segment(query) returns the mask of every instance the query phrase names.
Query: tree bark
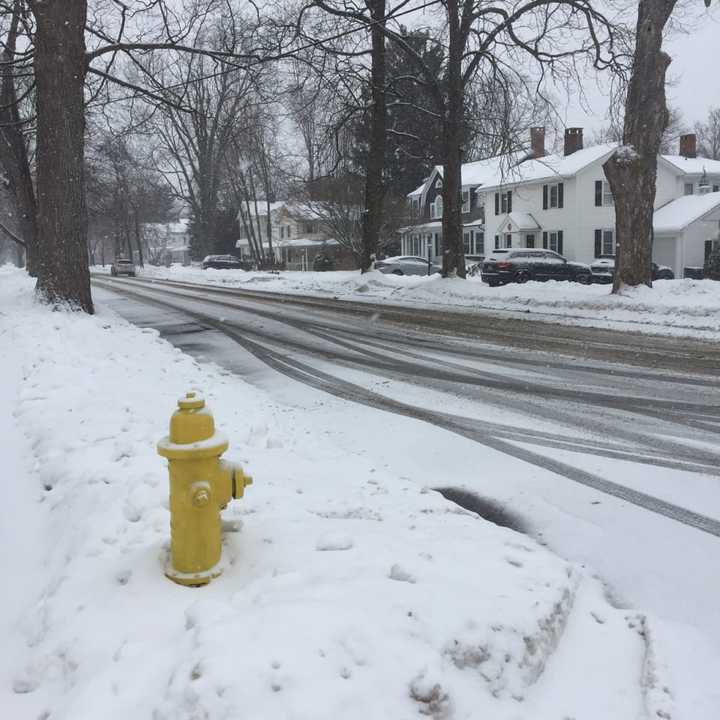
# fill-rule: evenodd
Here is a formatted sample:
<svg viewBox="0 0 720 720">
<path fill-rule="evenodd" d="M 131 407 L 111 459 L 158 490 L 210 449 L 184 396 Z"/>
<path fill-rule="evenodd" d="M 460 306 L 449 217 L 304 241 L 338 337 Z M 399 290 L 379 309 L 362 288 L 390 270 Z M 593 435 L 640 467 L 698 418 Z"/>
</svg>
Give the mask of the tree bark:
<svg viewBox="0 0 720 720">
<path fill-rule="evenodd" d="M 447 0 L 448 34 L 448 60 L 446 77 L 447 85 L 447 102 L 443 119 L 444 133 L 442 240 L 443 244 L 443 277 L 456 273 L 459 277 L 465 278 L 465 270 L 461 208 L 461 194 L 462 184 L 461 177 L 464 113 L 464 85 L 462 75 L 462 56 L 464 44 L 461 33 L 457 0 Z"/>
<path fill-rule="evenodd" d="M 37 215 L 39 258 L 37 292 L 44 301 L 53 304 L 62 304 L 89 313 L 93 313 L 86 242 L 87 226 L 84 180 L 84 83 L 86 71 L 85 41 L 84 37 L 87 9 L 87 0 L 32 0 L 31 5 L 36 21 L 34 64 L 37 94 Z"/>
<path fill-rule="evenodd" d="M 362 227 L 362 249 L 360 261 L 361 269 L 363 273 L 371 269 L 378 248 L 380 231 L 382 224 L 385 189 L 383 175 L 385 155 L 387 114 L 386 107 L 386 70 L 385 27 L 386 0 L 367 0 L 373 23 L 371 27 L 372 54 L 371 83 L 372 108 L 369 146 L 366 170 L 365 197 L 365 208 Z"/>
<path fill-rule="evenodd" d="M 35 192 L 28 157 L 28 148 L 22 131 L 23 127 L 20 114 L 15 73 L 12 63 L 15 58 L 18 25 L 22 8 L 21 3 L 17 0 L 13 7 L 13 14 L 2 54 L 2 62 L 0 93 L 0 161 L 5 171 L 10 184 L 9 188 L 15 200 L 18 220 L 17 231 L 25 243 L 26 267 L 31 276 L 37 276 L 37 246 L 36 203 Z"/>
<path fill-rule="evenodd" d="M 665 75 L 671 59 L 662 49 L 663 31 L 677 0 L 640 0 L 639 7 L 633 68 L 626 100 L 623 139 L 623 146 L 604 163 L 604 170 L 615 198 L 616 228 L 616 254 L 613 293 L 620 293 L 625 286 L 652 285 L 652 251 L 654 202 L 656 193 L 657 157 L 669 117 L 665 92 Z"/>
</svg>

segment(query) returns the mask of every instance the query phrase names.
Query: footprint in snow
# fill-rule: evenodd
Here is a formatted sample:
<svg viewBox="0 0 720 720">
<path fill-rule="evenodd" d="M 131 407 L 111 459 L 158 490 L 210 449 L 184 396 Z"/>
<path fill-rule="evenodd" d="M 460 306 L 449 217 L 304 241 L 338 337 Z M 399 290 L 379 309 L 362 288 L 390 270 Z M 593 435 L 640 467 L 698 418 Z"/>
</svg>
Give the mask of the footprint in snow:
<svg viewBox="0 0 720 720">
<path fill-rule="evenodd" d="M 346 535 L 332 533 L 321 536 L 316 542 L 315 549 L 318 551 L 342 551 L 351 549 L 354 545 L 354 542 L 352 538 Z"/>
</svg>

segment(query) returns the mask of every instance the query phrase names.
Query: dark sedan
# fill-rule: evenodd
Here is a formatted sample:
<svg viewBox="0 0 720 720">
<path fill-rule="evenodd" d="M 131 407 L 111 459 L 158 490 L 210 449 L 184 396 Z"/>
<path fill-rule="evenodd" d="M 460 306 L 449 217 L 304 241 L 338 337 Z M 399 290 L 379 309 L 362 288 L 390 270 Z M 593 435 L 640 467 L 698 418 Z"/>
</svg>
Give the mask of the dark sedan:
<svg viewBox="0 0 720 720">
<path fill-rule="evenodd" d="M 210 268 L 215 269 L 244 269 L 244 265 L 237 257 L 230 255 L 210 255 L 205 257 L 202 263 L 202 269 L 206 269 Z"/>
<path fill-rule="evenodd" d="M 610 255 L 604 255 L 596 259 L 590 267 L 594 283 L 608 284 L 613 282 L 615 267 L 615 257 Z M 652 280 L 671 280 L 675 278 L 673 270 L 669 267 L 665 266 L 660 266 L 654 262 L 652 264 Z"/>
<path fill-rule="evenodd" d="M 554 251 L 542 249 L 510 249 L 496 249 L 483 262 L 481 276 L 482 280 L 491 286 L 512 283 L 522 283 L 532 280 L 540 281 L 555 280 L 573 281 L 585 284 L 592 283 L 592 274 L 588 265 L 569 261 Z"/>
</svg>

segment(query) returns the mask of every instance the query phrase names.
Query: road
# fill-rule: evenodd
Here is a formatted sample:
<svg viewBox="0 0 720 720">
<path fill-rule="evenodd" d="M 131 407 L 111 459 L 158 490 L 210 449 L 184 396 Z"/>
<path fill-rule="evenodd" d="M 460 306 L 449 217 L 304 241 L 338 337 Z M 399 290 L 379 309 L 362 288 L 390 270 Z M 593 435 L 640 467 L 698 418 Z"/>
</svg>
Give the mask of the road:
<svg viewBox="0 0 720 720">
<path fill-rule="evenodd" d="M 709 343 L 546 323 L 495 314 L 441 312 L 141 279 L 115 279 L 94 277 L 97 298 L 134 323 L 154 327 L 173 344 L 203 360 L 212 360 L 281 398 L 300 384 L 312 397 L 331 396 L 345 408 L 350 403 L 373 409 L 380 424 L 386 424 L 389 447 L 409 428 L 434 447 L 426 459 L 442 478 L 442 446 L 455 455 L 453 481 L 437 481 L 464 505 L 511 508 L 508 520 L 572 559 L 594 564 L 616 592 L 677 622 L 698 625 L 698 613 L 720 646 L 720 616 L 704 594 L 709 583 L 718 588 L 711 566 L 720 560 L 720 346 Z M 676 591 L 680 582 L 688 598 L 679 605 L 656 595 Z M 465 470 L 468 463 L 476 463 L 494 474 L 491 482 Z M 401 467 L 403 458 L 392 457 L 379 439 L 374 451 Z"/>
</svg>

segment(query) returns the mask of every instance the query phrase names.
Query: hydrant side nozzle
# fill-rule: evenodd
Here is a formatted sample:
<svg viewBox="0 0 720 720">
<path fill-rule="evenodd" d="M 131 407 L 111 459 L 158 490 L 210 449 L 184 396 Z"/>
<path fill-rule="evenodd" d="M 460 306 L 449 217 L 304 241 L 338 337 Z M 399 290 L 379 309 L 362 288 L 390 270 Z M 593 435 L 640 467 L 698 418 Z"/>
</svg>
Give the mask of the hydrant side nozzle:
<svg viewBox="0 0 720 720">
<path fill-rule="evenodd" d="M 232 486 L 232 496 L 237 499 L 242 498 L 244 494 L 244 488 L 252 483 L 252 478 L 244 473 L 240 466 L 234 466 Z"/>
</svg>

